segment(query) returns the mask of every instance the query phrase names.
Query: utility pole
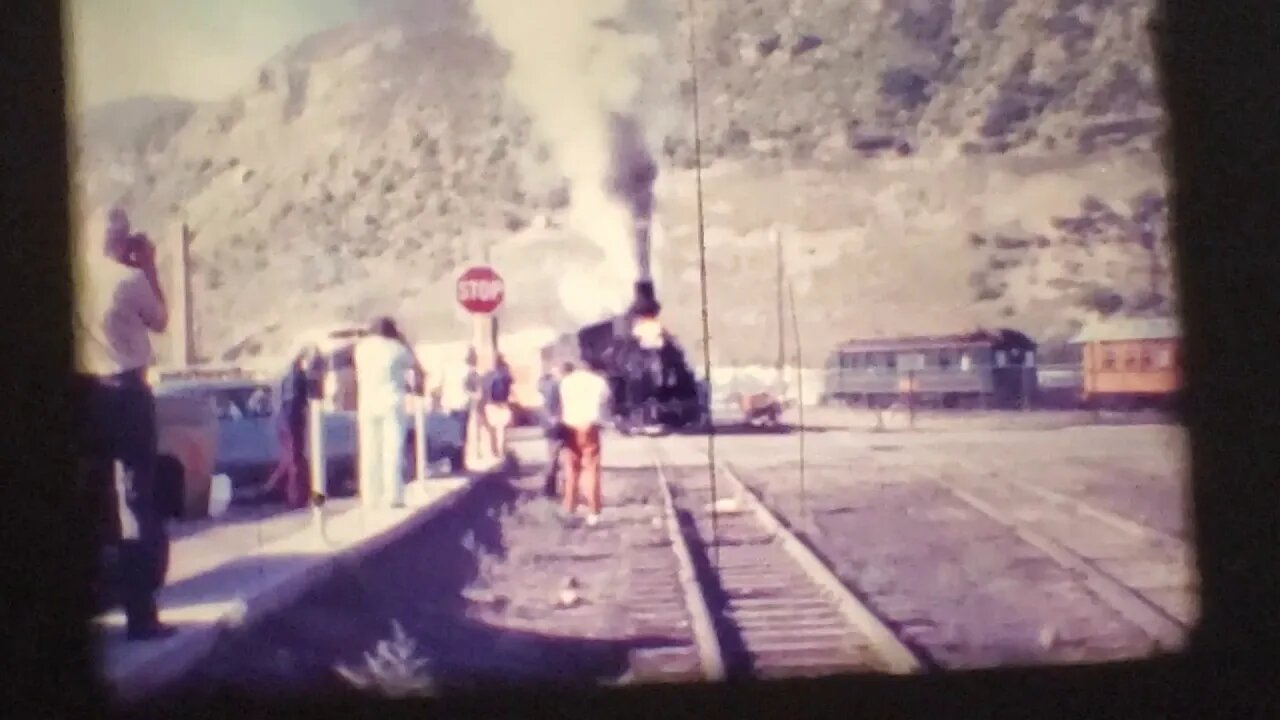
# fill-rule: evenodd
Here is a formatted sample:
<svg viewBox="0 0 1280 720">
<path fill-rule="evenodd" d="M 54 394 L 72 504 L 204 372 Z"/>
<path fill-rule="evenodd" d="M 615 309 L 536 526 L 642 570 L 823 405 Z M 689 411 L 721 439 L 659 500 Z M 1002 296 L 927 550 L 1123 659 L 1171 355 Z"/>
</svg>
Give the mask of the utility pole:
<svg viewBox="0 0 1280 720">
<path fill-rule="evenodd" d="M 173 255 L 174 259 L 172 280 L 174 309 L 170 335 L 172 361 L 175 366 L 188 367 L 195 363 L 195 351 L 193 333 L 193 308 L 190 278 L 190 246 L 195 235 L 184 221 L 177 237 Z"/>
</svg>

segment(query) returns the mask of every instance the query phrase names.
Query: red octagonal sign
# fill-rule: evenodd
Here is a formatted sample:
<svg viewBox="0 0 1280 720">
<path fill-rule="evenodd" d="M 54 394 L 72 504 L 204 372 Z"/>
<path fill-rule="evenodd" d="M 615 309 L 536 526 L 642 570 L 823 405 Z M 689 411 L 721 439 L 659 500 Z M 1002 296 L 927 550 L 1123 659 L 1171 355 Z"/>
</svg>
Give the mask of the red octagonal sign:
<svg viewBox="0 0 1280 720">
<path fill-rule="evenodd" d="M 505 288 L 503 279 L 493 268 L 486 266 L 474 266 L 469 268 L 460 275 L 457 282 L 457 297 L 459 304 L 469 312 L 475 314 L 483 314 L 492 313 L 501 305 L 504 298 Z"/>
</svg>

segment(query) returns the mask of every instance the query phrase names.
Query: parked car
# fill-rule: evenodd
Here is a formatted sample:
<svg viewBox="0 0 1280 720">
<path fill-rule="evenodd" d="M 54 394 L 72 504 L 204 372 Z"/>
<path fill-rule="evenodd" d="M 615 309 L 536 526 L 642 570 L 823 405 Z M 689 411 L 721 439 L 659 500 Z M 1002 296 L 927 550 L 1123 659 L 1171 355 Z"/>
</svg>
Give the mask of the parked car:
<svg viewBox="0 0 1280 720">
<path fill-rule="evenodd" d="M 428 468 L 444 462 L 451 474 L 461 474 L 464 470 L 464 444 L 465 426 L 454 415 L 433 409 L 426 414 L 426 459 Z M 411 425 L 408 437 L 407 455 L 410 475 L 414 472 L 416 457 L 416 428 Z"/>
<path fill-rule="evenodd" d="M 170 393 L 167 387 L 155 388 L 158 457 L 156 482 L 161 501 L 170 515 L 182 518 L 196 518 L 205 516 L 208 512 L 210 487 L 220 443 L 220 435 L 216 415 L 210 405 L 195 398 Z"/>
<path fill-rule="evenodd" d="M 263 484 L 278 462 L 280 446 L 275 425 L 278 402 L 276 395 L 279 385 L 264 378 L 247 376 L 242 378 L 173 380 L 164 385 L 167 395 L 200 399 L 215 415 L 218 435 L 218 451 L 212 472 L 228 474 L 237 489 Z M 354 412 L 327 412 L 324 418 L 325 425 L 324 440 L 327 471 L 328 491 L 334 495 L 352 491 L 357 446 Z"/>
</svg>

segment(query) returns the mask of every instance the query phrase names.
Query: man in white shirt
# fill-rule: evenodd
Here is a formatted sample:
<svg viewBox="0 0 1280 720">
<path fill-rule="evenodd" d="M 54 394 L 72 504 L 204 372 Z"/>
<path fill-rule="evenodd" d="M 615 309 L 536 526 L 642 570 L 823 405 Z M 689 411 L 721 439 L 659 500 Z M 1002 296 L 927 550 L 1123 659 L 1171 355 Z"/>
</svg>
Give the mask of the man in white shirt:
<svg viewBox="0 0 1280 720">
<path fill-rule="evenodd" d="M 359 493 L 364 507 L 372 507 L 381 501 L 384 493 L 388 493 L 391 507 L 403 507 L 404 491 L 403 471 L 404 445 L 410 423 L 406 405 L 417 362 L 390 318 L 381 318 L 374 322 L 371 334 L 358 342 L 353 350 L 356 376 L 359 459 Z"/>
<path fill-rule="evenodd" d="M 155 596 L 167 573 L 168 541 L 164 521 L 165 509 L 158 506 L 156 489 L 157 437 L 155 402 L 145 374 L 153 359 L 149 333 L 164 332 L 169 315 L 157 275 L 154 245 L 142 234 L 131 234 L 128 216 L 118 207 L 109 213 L 101 242 L 104 258 L 92 258 L 79 288 L 77 308 L 77 370 L 79 450 L 87 468 L 88 491 L 95 501 L 106 503 L 114 495 L 114 512 L 108 512 L 108 539 L 118 542 L 119 578 L 129 640 L 145 640 L 172 636 L 174 629 L 160 622 Z"/>
<path fill-rule="evenodd" d="M 577 509 L 580 485 L 589 509 L 588 526 L 597 524 L 602 507 L 600 481 L 601 445 L 601 431 L 611 394 L 609 386 L 603 377 L 592 370 L 571 362 L 565 364 L 559 386 L 559 406 L 565 454 L 566 480 L 564 490 L 565 510 L 572 515 Z"/>
</svg>

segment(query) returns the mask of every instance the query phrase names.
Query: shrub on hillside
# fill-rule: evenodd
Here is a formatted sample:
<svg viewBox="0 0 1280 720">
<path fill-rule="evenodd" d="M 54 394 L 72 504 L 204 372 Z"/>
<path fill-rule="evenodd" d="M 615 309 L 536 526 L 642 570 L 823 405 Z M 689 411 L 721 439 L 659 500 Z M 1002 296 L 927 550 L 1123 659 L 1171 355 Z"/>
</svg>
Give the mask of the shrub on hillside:
<svg viewBox="0 0 1280 720">
<path fill-rule="evenodd" d="M 1031 246 L 1032 240 L 1020 237 L 997 235 L 994 239 L 994 245 L 998 248 L 1004 250 L 1023 250 Z"/>
<path fill-rule="evenodd" d="M 1118 293 L 1110 288 L 1096 287 L 1087 292 L 1084 305 L 1106 316 L 1112 315 L 1124 307 L 1124 298 Z"/>
<path fill-rule="evenodd" d="M 889 69 L 881 75 L 880 94 L 886 101 L 898 104 L 907 110 L 912 111 L 926 104 L 930 99 L 930 81 L 926 76 L 911 68 L 901 67 Z"/>
</svg>

